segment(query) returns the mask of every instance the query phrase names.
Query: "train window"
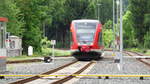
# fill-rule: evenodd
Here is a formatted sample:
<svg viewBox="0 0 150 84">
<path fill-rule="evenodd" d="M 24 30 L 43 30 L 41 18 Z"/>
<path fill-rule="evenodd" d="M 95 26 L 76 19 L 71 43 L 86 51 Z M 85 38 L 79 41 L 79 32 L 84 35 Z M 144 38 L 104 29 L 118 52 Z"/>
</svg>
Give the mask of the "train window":
<svg viewBox="0 0 150 84">
<path fill-rule="evenodd" d="M 95 33 L 95 29 L 77 29 L 76 32 L 79 33 Z"/>
<path fill-rule="evenodd" d="M 91 44 L 92 43 L 94 39 L 94 35 L 96 31 L 96 29 L 97 23 L 91 22 L 78 22 L 74 24 L 76 25 L 75 26 L 77 37 L 77 39 L 80 44 Z"/>
<path fill-rule="evenodd" d="M 75 29 L 96 29 L 96 27 L 97 23 L 94 23 L 90 22 L 92 23 L 88 22 L 76 22 L 75 25 Z"/>
<path fill-rule="evenodd" d="M 102 36 L 102 32 L 100 32 L 99 35 L 99 45 L 103 45 Z"/>
</svg>

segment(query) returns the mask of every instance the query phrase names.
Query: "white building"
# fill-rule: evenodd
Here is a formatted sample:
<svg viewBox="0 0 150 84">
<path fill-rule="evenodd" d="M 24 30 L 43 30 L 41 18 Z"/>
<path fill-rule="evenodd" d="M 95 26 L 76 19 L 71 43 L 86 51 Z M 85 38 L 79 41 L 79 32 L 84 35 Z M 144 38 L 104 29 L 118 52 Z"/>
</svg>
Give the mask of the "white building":
<svg viewBox="0 0 150 84">
<path fill-rule="evenodd" d="M 9 57 L 14 56 L 21 56 L 22 54 L 22 39 L 20 37 L 16 36 L 8 36 L 8 40 L 7 38 L 6 43 L 7 53 Z"/>
</svg>

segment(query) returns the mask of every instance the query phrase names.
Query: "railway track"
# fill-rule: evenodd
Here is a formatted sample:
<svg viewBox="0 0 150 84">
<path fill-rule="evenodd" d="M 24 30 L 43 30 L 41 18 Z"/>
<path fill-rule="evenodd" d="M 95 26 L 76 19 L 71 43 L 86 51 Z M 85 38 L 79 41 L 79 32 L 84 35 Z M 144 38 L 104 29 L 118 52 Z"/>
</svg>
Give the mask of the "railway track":
<svg viewBox="0 0 150 84">
<path fill-rule="evenodd" d="M 26 60 L 22 60 L 10 61 L 5 62 L 8 64 L 14 64 L 21 63 L 25 63 L 38 62 L 42 62 L 44 60 L 40 59 L 30 59 Z"/>
<path fill-rule="evenodd" d="M 61 84 L 73 78 L 74 76 L 72 75 L 77 74 L 79 74 L 83 72 L 85 70 L 91 65 L 95 62 L 90 61 L 92 62 L 84 62 L 78 61 L 74 61 L 72 62 L 67 64 L 53 70 L 51 70 L 47 72 L 43 73 L 39 75 L 36 75 L 32 77 L 25 79 L 20 80 L 15 82 L 9 83 L 12 84 L 51 84 L 49 83 L 54 84 Z"/>
<path fill-rule="evenodd" d="M 150 62 L 149 61 L 150 59 L 146 58 L 136 58 L 136 59 L 145 64 L 149 66 L 150 68 Z M 126 51 L 124 52 L 130 56 L 138 56 L 136 55 L 140 56 L 144 56 L 144 55 L 136 52 Z"/>
<path fill-rule="evenodd" d="M 146 58 L 144 57 L 142 58 L 136 58 L 137 60 L 149 66 L 150 68 L 150 58 Z M 144 56 L 146 55 L 140 53 L 129 51 L 124 51 L 124 53 L 128 54 L 130 56 Z M 113 51 L 110 49 L 105 49 L 105 51 Z M 150 57 L 149 55 L 147 55 L 145 56 L 149 56 Z"/>
</svg>

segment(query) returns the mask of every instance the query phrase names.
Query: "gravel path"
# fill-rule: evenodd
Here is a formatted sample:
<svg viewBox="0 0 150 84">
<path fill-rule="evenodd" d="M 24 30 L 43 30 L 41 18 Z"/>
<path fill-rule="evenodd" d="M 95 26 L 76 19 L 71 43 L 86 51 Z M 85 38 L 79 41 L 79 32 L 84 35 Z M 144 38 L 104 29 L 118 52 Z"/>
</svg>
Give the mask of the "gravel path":
<svg viewBox="0 0 150 84">
<path fill-rule="evenodd" d="M 8 64 L 7 66 L 8 74 L 26 74 L 24 75 L 31 74 L 35 74 L 33 75 L 41 73 L 46 72 L 53 69 L 63 65 L 70 62 L 74 60 L 74 58 L 70 57 L 66 57 L 68 58 L 59 58 L 55 59 L 54 63 L 46 63 L 42 62 L 30 63 L 14 64 Z M 5 84 L 15 81 L 19 79 L 21 79 L 24 77 L 5 77 L 5 79 L 0 79 L 0 84 Z"/>
<path fill-rule="evenodd" d="M 140 62 L 135 59 L 129 58 L 124 58 L 124 68 L 122 72 L 118 70 L 117 65 L 119 64 L 114 63 L 113 57 L 111 57 L 111 52 L 107 52 L 102 60 L 98 61 L 97 63 L 91 70 L 88 74 L 117 74 L 115 75 L 120 74 L 129 74 L 142 75 L 140 74 L 146 75 L 150 75 L 150 67 L 149 67 L 146 65 Z M 126 78 L 119 77 L 121 78 L 113 78 L 115 77 L 108 79 L 104 79 L 104 77 L 101 79 L 99 79 L 95 77 L 94 78 L 88 77 L 84 77 L 82 78 L 78 81 L 73 84 L 150 84 L 150 78 L 144 78 L 144 80 L 139 80 L 139 78 L 138 77 L 132 78 L 124 77 Z"/>
</svg>

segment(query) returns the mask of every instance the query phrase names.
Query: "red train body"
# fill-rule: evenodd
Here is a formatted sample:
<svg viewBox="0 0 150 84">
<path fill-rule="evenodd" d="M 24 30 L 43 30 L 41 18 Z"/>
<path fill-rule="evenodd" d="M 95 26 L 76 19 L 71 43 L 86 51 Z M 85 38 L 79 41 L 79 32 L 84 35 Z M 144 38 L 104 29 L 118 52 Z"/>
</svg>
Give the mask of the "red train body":
<svg viewBox="0 0 150 84">
<path fill-rule="evenodd" d="M 102 27 L 101 23 L 97 20 L 73 20 L 71 24 L 70 31 L 71 29 L 72 36 L 72 40 L 71 47 L 72 55 L 78 59 L 89 59 L 93 58 L 95 59 L 99 59 L 101 55 L 101 50 L 105 47 L 102 44 Z"/>
</svg>

